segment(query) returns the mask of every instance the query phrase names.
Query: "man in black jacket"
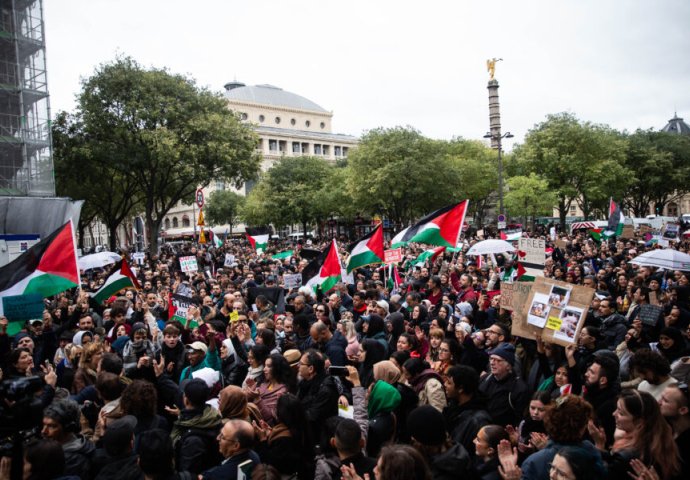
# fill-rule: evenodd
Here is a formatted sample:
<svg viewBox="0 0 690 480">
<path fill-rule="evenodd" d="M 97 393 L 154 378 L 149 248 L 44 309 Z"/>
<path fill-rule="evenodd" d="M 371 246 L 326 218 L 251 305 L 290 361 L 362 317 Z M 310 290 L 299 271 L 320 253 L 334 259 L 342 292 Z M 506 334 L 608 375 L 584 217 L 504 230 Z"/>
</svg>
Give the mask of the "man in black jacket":
<svg viewBox="0 0 690 480">
<path fill-rule="evenodd" d="M 612 413 L 616 410 L 617 398 L 620 391 L 618 375 L 619 375 L 619 365 L 617 359 L 603 350 L 594 354 L 594 360 L 585 373 L 585 380 L 586 392 L 583 398 L 591 404 L 595 411 L 595 422 L 605 429 L 607 440 L 607 446 L 612 443 L 615 430 L 615 420 Z"/>
<path fill-rule="evenodd" d="M 307 419 L 313 434 L 312 438 L 319 438 L 318 434 L 326 419 L 338 415 L 338 401 L 339 395 L 337 386 L 334 379 L 325 371 L 325 362 L 321 354 L 313 349 L 309 349 L 302 356 L 299 363 L 298 374 L 301 379 L 298 390 L 298 397 L 305 409 Z"/>
<path fill-rule="evenodd" d="M 447 373 L 444 385 L 448 400 L 448 406 L 442 411 L 452 439 L 463 446 L 473 458 L 475 454 L 474 441 L 479 430 L 486 425 L 491 424 L 491 418 L 486 409 L 487 400 L 478 392 L 479 380 L 479 375 L 473 368 L 465 365 L 458 365 L 450 368 Z"/>
<path fill-rule="evenodd" d="M 218 451 L 218 435 L 222 426 L 221 417 L 218 411 L 205 403 L 209 396 L 211 390 L 202 379 L 192 379 L 185 385 L 183 398 L 184 408 L 180 413 L 179 418 L 174 424 L 171 436 L 175 450 L 176 467 L 178 471 L 188 471 L 194 474 L 198 474 L 218 464 L 220 459 Z"/>
<path fill-rule="evenodd" d="M 502 426 L 511 425 L 517 425 L 529 403 L 529 395 L 527 386 L 516 374 L 513 369 L 515 361 L 515 347 L 508 343 L 502 343 L 490 353 L 490 366 L 491 374 L 484 378 L 479 387 L 479 391 L 487 397 L 487 410 L 495 423 Z"/>
</svg>

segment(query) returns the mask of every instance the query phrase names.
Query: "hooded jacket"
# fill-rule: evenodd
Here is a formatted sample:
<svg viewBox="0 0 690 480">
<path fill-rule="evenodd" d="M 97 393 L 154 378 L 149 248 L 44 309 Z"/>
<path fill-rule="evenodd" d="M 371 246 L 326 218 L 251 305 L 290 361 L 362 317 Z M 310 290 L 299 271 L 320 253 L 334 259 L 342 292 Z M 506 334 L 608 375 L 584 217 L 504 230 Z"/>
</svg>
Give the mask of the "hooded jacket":
<svg viewBox="0 0 690 480">
<path fill-rule="evenodd" d="M 442 411 L 452 439 L 463 446 L 468 452 L 470 456 L 474 456 L 474 446 L 473 442 L 479 430 L 483 427 L 493 422 L 486 408 L 487 401 L 478 391 L 469 401 L 461 405 L 454 399 L 450 400 L 448 406 Z"/>
<path fill-rule="evenodd" d="M 471 460 L 467 451 L 462 445 L 456 443 L 443 453 L 431 457 L 429 462 L 433 480 L 454 480 L 460 478 L 471 478 Z"/>
<path fill-rule="evenodd" d="M 613 314 L 604 319 L 602 323 L 602 335 L 606 343 L 606 345 L 609 350 L 613 350 L 624 340 L 628 328 L 626 318 L 617 313 L 613 313 Z"/>
<path fill-rule="evenodd" d="M 89 440 L 80 435 L 75 435 L 74 439 L 62 445 L 65 458 L 65 475 L 76 475 L 82 478 L 91 478 L 91 460 L 95 450 L 94 444 Z"/>
<path fill-rule="evenodd" d="M 209 406 L 205 406 L 204 410 L 190 409 L 182 412 L 178 421 L 174 424 L 171 436 L 175 450 L 176 470 L 181 471 L 188 471 L 194 473 L 199 473 L 218 464 L 220 459 L 218 450 L 217 437 L 222 426 L 220 413 L 215 409 Z"/>
</svg>

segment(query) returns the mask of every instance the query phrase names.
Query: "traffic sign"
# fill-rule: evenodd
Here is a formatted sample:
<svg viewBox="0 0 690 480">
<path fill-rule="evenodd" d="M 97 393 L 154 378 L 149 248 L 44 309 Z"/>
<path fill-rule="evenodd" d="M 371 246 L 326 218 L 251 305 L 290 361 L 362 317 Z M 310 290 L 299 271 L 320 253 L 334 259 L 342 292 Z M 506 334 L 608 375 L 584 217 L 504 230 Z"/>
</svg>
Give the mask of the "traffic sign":
<svg viewBox="0 0 690 480">
<path fill-rule="evenodd" d="M 500 229 L 505 229 L 507 225 L 507 222 L 503 221 L 498 221 L 497 224 L 497 228 Z"/>
<path fill-rule="evenodd" d="M 505 214 L 499 214 L 497 217 L 497 222 L 500 223 L 504 223 L 508 220 L 507 219 Z M 505 228 L 504 226 L 503 228 Z"/>
<path fill-rule="evenodd" d="M 197 205 L 199 208 L 203 208 L 204 204 L 204 195 L 203 190 L 199 188 L 199 189 L 196 190 L 195 201 Z"/>
</svg>

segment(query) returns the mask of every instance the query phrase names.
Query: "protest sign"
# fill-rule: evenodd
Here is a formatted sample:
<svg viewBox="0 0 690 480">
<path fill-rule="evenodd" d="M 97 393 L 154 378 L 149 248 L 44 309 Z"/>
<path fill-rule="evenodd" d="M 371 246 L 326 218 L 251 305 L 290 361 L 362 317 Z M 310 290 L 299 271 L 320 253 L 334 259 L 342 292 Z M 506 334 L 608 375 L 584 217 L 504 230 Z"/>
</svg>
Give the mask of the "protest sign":
<svg viewBox="0 0 690 480">
<path fill-rule="evenodd" d="M 232 267 L 235 262 L 235 257 L 233 254 L 227 253 L 225 255 L 224 266 L 227 267 Z"/>
<path fill-rule="evenodd" d="M 194 301 L 192 297 L 176 294 L 172 294 L 171 301 L 174 312 L 172 319 L 181 322 L 184 326 L 186 323 L 188 310 L 191 305 L 198 305 L 196 301 Z M 194 328 L 199 325 L 196 322 L 192 321 L 189 326 L 189 328 Z"/>
<path fill-rule="evenodd" d="M 531 266 L 534 268 L 539 268 L 544 266 L 545 262 L 545 254 L 546 244 L 544 239 L 520 237 L 519 242 L 519 251 L 525 254 L 519 259 L 524 265 Z"/>
<path fill-rule="evenodd" d="M 662 234 L 662 238 L 670 240 L 677 240 L 680 230 L 679 224 L 675 223 L 667 223 L 664 227 Z"/>
<path fill-rule="evenodd" d="M 354 278 L 354 271 L 352 271 L 348 273 L 346 269 L 347 268 L 341 268 L 341 281 L 346 284 L 353 284 L 355 283 Z"/>
<path fill-rule="evenodd" d="M 664 309 L 662 305 L 645 304 L 640 306 L 637 317 L 645 325 L 655 327 L 663 313 Z"/>
<path fill-rule="evenodd" d="M 501 289 L 500 306 L 506 310 L 515 311 L 522 311 L 523 307 L 527 300 L 532 287 L 532 282 L 515 282 L 511 283 L 507 282 L 501 282 Z"/>
<path fill-rule="evenodd" d="M 389 264 L 402 262 L 402 251 L 401 247 L 396 249 L 390 249 L 384 251 L 384 263 Z"/>
<path fill-rule="evenodd" d="M 2 297 L 3 314 L 8 320 L 7 334 L 11 336 L 16 334 L 23 328 L 26 321 L 33 319 L 42 319 L 43 315 L 43 310 L 46 308 L 41 295 L 37 294 L 31 294 L 29 295 L 19 295 Z"/>
<path fill-rule="evenodd" d="M 287 274 L 283 276 L 284 286 L 286 289 L 299 288 L 302 284 L 302 276 L 301 272 L 296 274 Z"/>
<path fill-rule="evenodd" d="M 139 265 L 143 265 L 145 257 L 145 253 L 143 252 L 136 252 L 132 253 L 132 259 Z"/>
<path fill-rule="evenodd" d="M 633 239 L 635 235 L 634 229 L 634 225 L 624 225 L 621 235 L 621 238 L 629 239 Z"/>
<path fill-rule="evenodd" d="M 554 243 L 556 247 L 562 250 L 565 250 L 567 246 L 567 242 L 565 240 L 557 239 Z"/>
<path fill-rule="evenodd" d="M 576 343 L 583 325 L 595 291 L 591 288 L 565 283 L 548 278 L 538 277 L 534 282 L 528 298 L 523 307 L 521 312 L 514 311 L 512 330 L 513 335 L 534 339 L 537 335 L 541 335 L 544 341 L 565 346 Z"/>
<path fill-rule="evenodd" d="M 195 256 L 186 256 L 184 257 L 180 257 L 180 263 L 181 271 L 186 273 L 198 271 L 198 267 L 197 260 Z"/>
</svg>

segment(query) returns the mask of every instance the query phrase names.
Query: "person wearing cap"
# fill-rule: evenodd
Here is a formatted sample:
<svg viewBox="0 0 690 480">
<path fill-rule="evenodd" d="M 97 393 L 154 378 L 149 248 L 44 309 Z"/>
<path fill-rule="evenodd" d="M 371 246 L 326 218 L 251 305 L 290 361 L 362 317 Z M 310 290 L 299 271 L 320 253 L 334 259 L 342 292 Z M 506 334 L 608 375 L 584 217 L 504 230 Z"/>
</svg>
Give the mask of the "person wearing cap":
<svg viewBox="0 0 690 480">
<path fill-rule="evenodd" d="M 200 341 L 196 341 L 187 346 L 186 349 L 189 366 L 185 367 L 180 376 L 180 382 L 187 380 L 192 378 L 192 374 L 196 371 L 205 368 L 211 368 L 220 372 L 222 366 L 220 358 L 217 351 L 215 340 L 215 336 L 212 332 L 208 332 L 206 336 L 207 344 Z"/>
<path fill-rule="evenodd" d="M 219 462 L 218 445 L 217 438 L 222 426 L 221 414 L 217 410 L 206 403 L 212 391 L 205 381 L 201 379 L 193 379 L 185 383 L 183 390 L 183 408 L 180 412 L 173 408 L 166 407 L 166 411 L 179 415 L 173 426 L 171 436 L 175 450 L 175 464 L 178 471 L 187 471 L 197 474 L 214 466 Z"/>
<path fill-rule="evenodd" d="M 509 425 L 516 425 L 519 421 L 529 402 L 528 388 L 524 381 L 517 376 L 514 370 L 515 358 L 515 348 L 512 344 L 503 342 L 499 344 L 496 348 L 492 350 L 489 358 L 490 374 L 484 377 L 480 384 L 479 391 L 488 398 L 487 410 L 495 423 L 504 426 Z"/>
<path fill-rule="evenodd" d="M 275 308 L 268 299 L 265 295 L 258 295 L 255 300 L 256 305 L 259 313 L 259 319 L 264 320 L 269 319 L 273 320 L 275 313 Z M 272 276 L 268 276 L 268 278 L 272 279 L 273 283 L 275 283 L 275 278 Z"/>
<path fill-rule="evenodd" d="M 109 423 L 102 439 L 103 448 L 96 450 L 92 464 L 92 474 L 96 480 L 122 479 L 143 480 L 143 473 L 138 464 L 138 458 L 134 451 L 134 434 L 137 421 L 134 416 L 126 415 Z"/>
<path fill-rule="evenodd" d="M 28 333 L 34 345 L 33 350 L 33 356 L 35 364 L 42 364 L 45 360 L 52 361 L 58 346 L 58 340 L 56 331 L 52 327 L 52 318 L 47 310 L 43 312 L 42 318 L 35 318 L 28 321 Z"/>
<path fill-rule="evenodd" d="M 411 438 L 411 445 L 423 455 L 429 464 L 434 480 L 448 480 L 462 478 L 473 478 L 472 471 L 472 462 L 466 449 L 460 444 L 453 441 L 448 434 L 442 413 L 432 406 L 426 405 L 412 410 L 407 418 L 407 431 Z"/>
</svg>

